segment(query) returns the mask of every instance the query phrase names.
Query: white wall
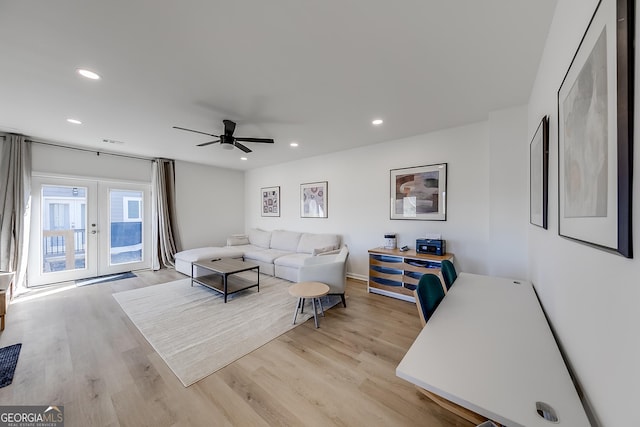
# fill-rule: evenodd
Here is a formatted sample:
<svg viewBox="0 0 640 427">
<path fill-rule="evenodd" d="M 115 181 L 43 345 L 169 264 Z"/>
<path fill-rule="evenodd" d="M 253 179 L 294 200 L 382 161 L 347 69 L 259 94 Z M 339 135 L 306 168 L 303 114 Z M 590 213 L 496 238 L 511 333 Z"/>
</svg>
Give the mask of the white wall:
<svg viewBox="0 0 640 427">
<path fill-rule="evenodd" d="M 222 246 L 226 244 L 226 237 L 231 234 L 242 233 L 244 229 L 244 173 L 240 171 L 219 168 L 179 161 L 175 161 L 178 240 L 182 249 L 187 249 L 206 246 Z"/>
<path fill-rule="evenodd" d="M 384 233 L 395 232 L 398 236 L 398 246 L 407 245 L 414 248 L 416 238 L 422 238 L 428 233 L 440 233 L 447 242 L 447 251 L 454 253 L 457 268 L 462 271 L 489 274 L 494 270 L 507 271 L 517 277 L 524 277 L 526 273 L 525 243 L 522 236 L 526 235 L 525 226 L 528 216 L 505 222 L 506 230 L 502 230 L 499 223 L 492 225 L 498 241 L 512 250 L 507 263 L 514 267 L 500 268 L 504 261 L 493 263 L 491 259 L 490 213 L 494 199 L 497 211 L 503 208 L 506 200 L 522 200 L 521 190 L 526 188 L 526 176 L 522 173 L 510 174 L 512 166 L 505 154 L 514 150 L 505 148 L 513 144 L 519 152 L 520 141 L 526 133 L 526 109 L 520 108 L 495 114 L 488 121 L 413 137 L 254 170 L 246 172 L 245 193 L 245 228 L 258 227 L 268 230 L 281 229 L 314 232 L 340 233 L 350 248 L 348 271 L 353 275 L 366 278 L 368 271 L 368 249 L 382 245 Z M 448 162 L 447 221 L 433 221 L 390 220 L 390 182 L 390 169 L 425 165 Z M 328 181 L 328 219 L 300 218 L 300 183 Z M 260 187 L 281 186 L 281 217 L 260 217 Z M 510 185 L 503 184 L 494 191 L 489 189 L 491 174 L 497 178 L 509 174 Z M 490 128 L 496 139 L 494 157 L 497 165 L 490 164 Z M 507 131 L 498 130 L 506 126 Z"/>
<path fill-rule="evenodd" d="M 527 107 L 522 107 L 492 112 L 489 117 L 489 187 L 490 191 L 489 204 L 489 249 L 490 253 L 488 274 L 497 276 L 519 278 L 524 278 L 527 270 L 527 225 L 529 221 L 528 194 L 528 146 L 521 143 L 527 140 Z"/>
<path fill-rule="evenodd" d="M 151 182 L 151 161 L 101 154 L 99 156 L 95 153 L 34 143 L 32 147 L 32 171 L 37 172 L 87 177 L 125 180 L 143 182 Z"/>
<path fill-rule="evenodd" d="M 637 333 L 640 322 L 640 262 L 598 250 L 558 236 L 558 159 L 557 92 L 598 1 L 594 0 L 559 0 L 530 100 L 528 118 L 528 132 L 531 137 L 543 116 L 548 114 L 550 118 L 549 224 L 548 231 L 530 225 L 528 246 L 530 275 L 566 357 L 585 395 L 585 400 L 597 426 L 625 426 L 638 425 L 636 406 L 640 399 L 640 341 Z M 635 149 L 633 218 L 634 226 L 633 237 L 638 252 L 640 213 L 640 200 L 638 196 L 640 150 Z M 636 108 L 634 140 L 639 141 L 640 116 Z M 640 100 L 637 88 L 634 96 Z M 640 81 L 636 72 L 636 82 Z"/>
</svg>

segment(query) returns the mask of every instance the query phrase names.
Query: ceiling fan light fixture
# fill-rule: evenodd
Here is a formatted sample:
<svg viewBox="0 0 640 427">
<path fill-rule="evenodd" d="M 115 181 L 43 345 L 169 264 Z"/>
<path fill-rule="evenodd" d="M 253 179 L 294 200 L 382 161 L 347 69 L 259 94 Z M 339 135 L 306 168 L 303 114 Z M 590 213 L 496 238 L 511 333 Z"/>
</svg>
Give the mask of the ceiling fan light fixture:
<svg viewBox="0 0 640 427">
<path fill-rule="evenodd" d="M 224 134 L 217 135 L 192 129 L 175 126 L 172 128 L 207 135 L 220 139 L 199 144 L 196 145 L 200 147 L 211 145 L 219 142 L 224 150 L 232 150 L 236 148 L 246 153 L 250 153 L 253 151 L 241 142 L 262 143 L 274 144 L 274 140 L 270 138 L 242 137 L 235 137 L 233 133 L 237 124 L 230 120 L 223 120 L 224 126 Z"/>
</svg>

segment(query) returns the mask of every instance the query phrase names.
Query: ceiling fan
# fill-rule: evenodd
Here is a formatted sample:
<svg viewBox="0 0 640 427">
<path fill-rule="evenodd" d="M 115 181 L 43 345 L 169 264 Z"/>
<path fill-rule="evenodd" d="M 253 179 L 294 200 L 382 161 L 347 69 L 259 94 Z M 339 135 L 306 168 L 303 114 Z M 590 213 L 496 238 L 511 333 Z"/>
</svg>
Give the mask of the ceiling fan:
<svg viewBox="0 0 640 427">
<path fill-rule="evenodd" d="M 238 141 L 244 142 L 265 143 L 274 143 L 274 139 L 266 138 L 240 137 L 234 137 L 233 134 L 235 130 L 236 123 L 230 120 L 223 120 L 224 126 L 224 134 L 216 135 L 191 129 L 175 126 L 172 128 L 186 131 L 198 133 L 218 138 L 219 139 L 199 144 L 196 146 L 205 146 L 220 142 L 220 143 L 224 149 L 231 150 L 236 147 L 248 154 L 253 151 Z"/>
</svg>

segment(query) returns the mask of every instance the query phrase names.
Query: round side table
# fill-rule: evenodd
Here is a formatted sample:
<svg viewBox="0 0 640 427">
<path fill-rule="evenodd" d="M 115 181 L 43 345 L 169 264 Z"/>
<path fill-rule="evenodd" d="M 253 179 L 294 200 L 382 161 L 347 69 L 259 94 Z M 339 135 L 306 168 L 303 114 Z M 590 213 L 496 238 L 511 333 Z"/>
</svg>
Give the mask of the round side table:
<svg viewBox="0 0 640 427">
<path fill-rule="evenodd" d="M 320 282 L 302 282 L 291 285 L 289 288 L 289 293 L 293 296 L 298 297 L 298 302 L 294 313 L 293 324 L 295 324 L 298 312 L 303 313 L 305 299 L 311 299 L 313 307 L 315 326 L 317 329 L 319 326 L 317 312 L 316 300 L 320 307 L 321 315 L 324 316 L 324 314 L 320 297 L 327 295 L 330 289 L 328 285 Z"/>
</svg>

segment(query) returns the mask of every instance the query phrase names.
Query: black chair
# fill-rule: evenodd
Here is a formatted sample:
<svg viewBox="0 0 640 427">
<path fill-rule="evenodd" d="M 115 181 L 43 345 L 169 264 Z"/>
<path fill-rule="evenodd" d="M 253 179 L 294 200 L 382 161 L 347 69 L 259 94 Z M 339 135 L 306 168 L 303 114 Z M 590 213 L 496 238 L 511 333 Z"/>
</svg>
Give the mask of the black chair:
<svg viewBox="0 0 640 427">
<path fill-rule="evenodd" d="M 454 282 L 457 278 L 457 274 L 454 266 L 452 262 L 448 260 L 443 260 L 441 263 L 441 270 L 444 280 L 447 291 L 450 289 Z"/>
<path fill-rule="evenodd" d="M 444 297 L 445 296 L 445 292 L 439 277 L 433 274 L 423 274 L 414 292 L 416 303 L 423 327 L 424 327 L 431 316 Z"/>
</svg>

